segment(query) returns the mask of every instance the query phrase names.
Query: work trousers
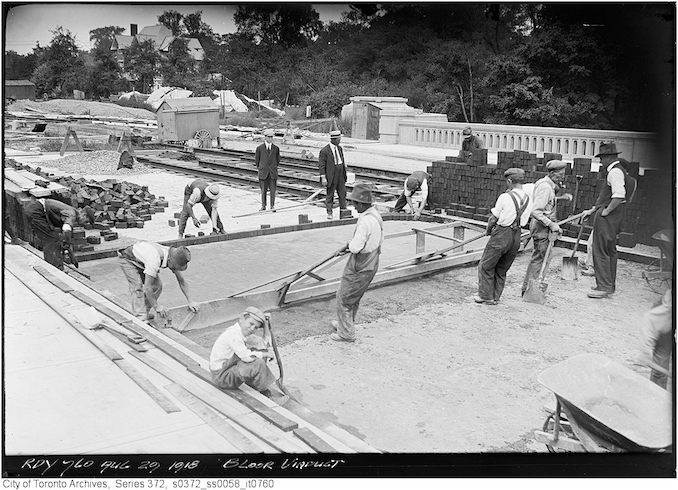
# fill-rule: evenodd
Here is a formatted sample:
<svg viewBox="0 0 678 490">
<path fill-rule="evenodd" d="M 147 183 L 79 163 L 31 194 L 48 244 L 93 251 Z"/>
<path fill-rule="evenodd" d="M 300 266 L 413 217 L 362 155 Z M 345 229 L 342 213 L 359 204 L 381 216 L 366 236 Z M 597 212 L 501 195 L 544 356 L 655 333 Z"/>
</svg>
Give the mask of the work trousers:
<svg viewBox="0 0 678 490">
<path fill-rule="evenodd" d="M 329 180 L 326 189 L 326 195 L 325 202 L 327 213 L 332 214 L 335 190 L 339 200 L 339 205 L 340 209 L 347 209 L 346 190 L 345 182 L 342 165 L 335 165 L 333 180 L 330 184 Z"/>
<path fill-rule="evenodd" d="M 407 204 L 407 199 L 403 191 L 398 199 L 395 205 L 394 212 L 400 212 L 404 209 Z M 431 199 L 430 190 L 426 200 L 425 209 L 431 209 Z"/>
<path fill-rule="evenodd" d="M 532 234 L 533 244 L 533 251 L 530 262 L 528 266 L 522 287 L 521 294 L 524 294 L 528 287 L 531 281 L 534 281 L 538 279 L 546 254 L 548 247 L 549 239 L 547 230 L 546 234 L 539 232 L 541 233 Z"/>
<path fill-rule="evenodd" d="M 671 372 L 670 367 L 672 352 L 672 322 L 671 289 L 665 293 L 663 300 L 648 311 L 643 318 L 641 334 L 644 344 L 644 350 L 652 355 L 652 361 L 659 366 Z M 667 389 L 668 376 L 652 368 L 651 373 L 650 380 L 661 387 Z M 668 384 L 669 390 L 672 384 Z"/>
<path fill-rule="evenodd" d="M 504 288 L 507 272 L 514 261 L 520 247 L 520 239 L 521 231 L 519 227 L 514 230 L 509 227 L 495 226 L 485 247 L 478 269 L 478 294 L 481 299 L 499 301 Z"/>
<path fill-rule="evenodd" d="M 181 214 L 179 220 L 179 234 L 183 236 L 186 227 L 187 221 L 190 215 L 188 201 L 192 192 L 191 186 L 186 186 L 184 196 L 184 200 L 182 209 Z M 211 221 L 212 213 L 212 205 L 211 201 L 205 201 L 198 203 L 203 205 Z M 224 229 L 223 225 L 219 216 L 218 215 L 216 226 L 213 222 L 211 226 L 223 231 Z"/>
<path fill-rule="evenodd" d="M 261 204 L 263 208 L 265 208 L 267 199 L 266 198 L 267 190 L 268 192 L 270 188 L 270 205 L 273 209 L 275 202 L 275 197 L 276 191 L 277 179 L 274 179 L 269 176 L 265 179 L 259 179 L 260 186 L 261 192 Z"/>
<path fill-rule="evenodd" d="M 355 320 L 360 302 L 377 272 L 379 263 L 379 255 L 381 251 L 380 247 L 372 252 L 367 253 L 351 254 L 344 269 L 340 286 L 336 294 L 338 323 L 337 333 L 341 338 L 351 341 L 355 340 Z"/>
<path fill-rule="evenodd" d="M 596 211 L 593 228 L 594 237 L 593 240 L 593 259 L 597 289 L 611 293 L 615 291 L 618 255 L 616 247 L 617 235 L 619 232 L 624 213 L 622 204 L 606 217 L 601 216 L 604 206 Z"/>
<path fill-rule="evenodd" d="M 40 202 L 35 201 L 27 204 L 24 211 L 29 220 L 31 228 L 38 243 L 34 243 L 38 248 L 42 247 L 44 260 L 60 270 L 64 269 L 62 250 L 63 243 L 61 230 L 53 227 L 48 221 L 44 208 Z"/>
<path fill-rule="evenodd" d="M 144 292 L 145 275 L 141 269 L 131 261 L 122 257 L 118 257 L 119 264 L 127 280 L 132 302 L 132 311 L 135 316 L 143 320 L 147 320 L 151 305 Z M 160 278 L 158 277 L 155 285 L 151 291 L 153 297 L 157 303 L 163 288 Z"/>
<path fill-rule="evenodd" d="M 220 370 L 211 370 L 213 382 L 222 389 L 235 389 L 244 383 L 256 390 L 261 392 L 269 388 L 275 381 L 275 377 L 266 364 L 266 361 L 258 358 L 248 363 L 244 362 L 235 355 L 231 359 L 225 362 Z"/>
</svg>

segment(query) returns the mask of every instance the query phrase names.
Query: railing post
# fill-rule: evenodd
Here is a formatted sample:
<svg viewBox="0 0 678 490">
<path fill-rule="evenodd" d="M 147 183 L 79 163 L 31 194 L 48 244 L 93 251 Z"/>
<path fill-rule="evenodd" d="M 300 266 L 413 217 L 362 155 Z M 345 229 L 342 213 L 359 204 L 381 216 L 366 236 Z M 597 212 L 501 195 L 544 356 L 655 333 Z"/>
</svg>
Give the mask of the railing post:
<svg viewBox="0 0 678 490">
<path fill-rule="evenodd" d="M 416 237 L 416 241 L 415 254 L 423 253 L 425 249 L 425 234 L 417 230 L 415 230 Z"/>
</svg>

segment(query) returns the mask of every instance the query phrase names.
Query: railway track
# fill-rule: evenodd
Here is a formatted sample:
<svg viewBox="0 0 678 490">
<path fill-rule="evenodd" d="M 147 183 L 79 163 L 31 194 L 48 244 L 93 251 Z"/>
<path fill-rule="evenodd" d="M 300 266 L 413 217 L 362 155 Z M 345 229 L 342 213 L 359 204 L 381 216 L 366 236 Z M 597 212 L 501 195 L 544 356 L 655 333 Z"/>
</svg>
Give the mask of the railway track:
<svg viewBox="0 0 678 490">
<path fill-rule="evenodd" d="M 193 154 L 194 160 L 187 159 L 189 154 L 182 146 L 166 144 L 161 146 L 168 149 L 143 150 L 136 152 L 137 158 L 142 163 L 170 171 L 201 178 L 221 181 L 235 186 L 259 189 L 257 170 L 254 164 L 254 153 L 245 151 L 216 149 L 194 149 Z M 279 165 L 277 186 L 279 191 L 293 196 L 306 198 L 318 190 L 320 185 L 316 161 L 283 156 Z M 406 173 L 369 169 L 361 167 L 351 166 L 350 170 L 356 173 L 355 183 L 371 183 L 377 201 L 389 201 L 400 195 L 403 181 L 407 177 Z M 348 190 L 352 189 L 353 185 L 347 184 Z M 160 145 L 153 145 L 156 149 Z"/>
</svg>

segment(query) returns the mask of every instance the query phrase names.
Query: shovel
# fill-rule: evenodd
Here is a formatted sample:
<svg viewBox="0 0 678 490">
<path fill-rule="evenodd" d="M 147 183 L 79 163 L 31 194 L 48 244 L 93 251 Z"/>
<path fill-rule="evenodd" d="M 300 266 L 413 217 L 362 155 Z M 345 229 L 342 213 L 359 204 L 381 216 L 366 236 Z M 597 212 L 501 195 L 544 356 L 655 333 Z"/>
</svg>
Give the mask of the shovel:
<svg viewBox="0 0 678 490">
<path fill-rule="evenodd" d="M 549 238 L 549 242 L 539 276 L 538 281 L 532 280 L 529 281 L 528 286 L 523 296 L 523 300 L 531 303 L 544 304 L 546 300 L 546 296 L 545 294 L 548 287 L 548 284 L 544 282 L 545 274 L 547 268 L 550 261 L 551 253 L 554 241 Z"/>
<path fill-rule="evenodd" d="M 577 251 L 578 245 L 579 245 L 584 227 L 583 223 L 580 221 L 579 225 L 580 227 L 578 235 L 573 250 L 572 255 L 569 257 L 564 256 L 562 265 L 561 270 L 561 279 L 566 280 L 578 280 L 578 265 L 579 259 L 575 255 Z"/>
</svg>

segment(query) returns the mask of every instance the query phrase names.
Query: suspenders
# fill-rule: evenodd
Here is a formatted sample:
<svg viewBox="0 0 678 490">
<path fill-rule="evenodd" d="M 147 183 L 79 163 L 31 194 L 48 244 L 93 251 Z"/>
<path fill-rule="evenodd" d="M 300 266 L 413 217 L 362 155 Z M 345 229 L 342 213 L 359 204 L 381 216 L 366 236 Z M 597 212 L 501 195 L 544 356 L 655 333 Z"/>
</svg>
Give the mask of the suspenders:
<svg viewBox="0 0 678 490">
<path fill-rule="evenodd" d="M 514 222 L 510 227 L 511 229 L 515 230 L 520 228 L 520 218 L 527 207 L 529 203 L 529 196 L 525 195 L 525 201 L 521 203 L 520 208 L 517 200 L 514 195 L 513 191 L 509 191 L 508 194 L 511 198 L 514 204 L 516 211 L 516 218 Z"/>
</svg>

